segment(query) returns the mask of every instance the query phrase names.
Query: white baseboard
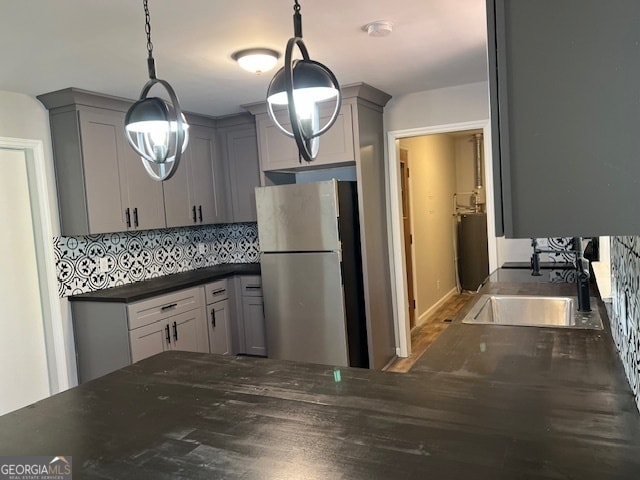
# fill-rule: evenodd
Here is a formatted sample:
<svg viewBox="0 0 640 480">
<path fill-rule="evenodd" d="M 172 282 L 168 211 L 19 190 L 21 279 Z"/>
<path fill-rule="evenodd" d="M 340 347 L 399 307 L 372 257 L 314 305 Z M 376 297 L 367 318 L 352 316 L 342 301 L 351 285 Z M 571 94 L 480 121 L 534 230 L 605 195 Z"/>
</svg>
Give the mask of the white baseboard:
<svg viewBox="0 0 640 480">
<path fill-rule="evenodd" d="M 432 315 L 445 303 L 452 297 L 458 293 L 457 288 L 454 287 L 439 300 L 427 310 L 422 314 L 419 317 L 416 322 L 416 327 L 421 325 L 425 323 L 429 318 Z"/>
</svg>

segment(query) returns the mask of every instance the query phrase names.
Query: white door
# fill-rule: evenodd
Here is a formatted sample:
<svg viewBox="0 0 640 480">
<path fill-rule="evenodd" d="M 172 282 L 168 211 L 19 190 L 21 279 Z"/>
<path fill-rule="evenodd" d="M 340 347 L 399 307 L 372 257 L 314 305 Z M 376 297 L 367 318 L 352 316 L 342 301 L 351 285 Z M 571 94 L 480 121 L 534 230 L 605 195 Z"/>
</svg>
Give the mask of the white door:
<svg viewBox="0 0 640 480">
<path fill-rule="evenodd" d="M 0 315 L 0 330 L 2 334 L 0 341 L 0 415 L 47 397 L 51 392 L 49 377 L 41 296 L 27 168 L 27 158 L 24 150 L 0 149 L 0 222 L 2 226 L 0 236 L 0 304 L 2 308 Z"/>
</svg>

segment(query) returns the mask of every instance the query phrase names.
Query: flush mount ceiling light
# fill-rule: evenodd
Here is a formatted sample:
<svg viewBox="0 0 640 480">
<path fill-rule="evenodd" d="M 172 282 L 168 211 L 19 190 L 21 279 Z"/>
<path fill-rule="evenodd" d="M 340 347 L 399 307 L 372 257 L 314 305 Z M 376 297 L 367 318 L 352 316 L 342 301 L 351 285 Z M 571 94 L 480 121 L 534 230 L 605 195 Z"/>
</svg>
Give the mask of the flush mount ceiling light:
<svg viewBox="0 0 640 480">
<path fill-rule="evenodd" d="M 153 56 L 153 45 L 151 41 L 151 34 L 150 17 L 148 7 L 148 0 L 142 0 L 145 14 L 145 30 L 147 37 L 148 64 L 149 80 L 144 86 L 141 92 L 140 99 L 131 106 L 125 117 L 125 133 L 130 144 L 140 156 L 144 166 L 150 176 L 157 181 L 162 181 L 170 178 L 178 166 L 181 154 L 185 151 L 188 141 L 188 125 L 182 112 L 175 92 L 167 81 L 156 78 L 155 63 Z M 170 103 L 158 97 L 146 97 L 150 90 L 156 84 L 162 86 L 170 97 Z"/>
<path fill-rule="evenodd" d="M 253 48 L 251 49 L 242 50 L 232 54 L 232 57 L 243 69 L 252 73 L 259 74 L 271 70 L 276 64 L 281 54 L 273 50 L 264 48 Z"/>
<path fill-rule="evenodd" d="M 298 147 L 300 157 L 309 162 L 313 161 L 317 156 L 319 144 L 319 136 L 327 132 L 336 120 L 340 109 L 342 96 L 338 82 L 334 74 L 324 65 L 310 59 L 307 49 L 302 39 L 302 32 L 299 0 L 295 0 L 294 11 L 294 37 L 290 38 L 287 44 L 285 55 L 284 67 L 277 72 L 271 81 L 267 93 L 268 114 L 281 131 L 287 135 L 294 138 Z M 320 127 L 318 108 L 319 102 L 331 100 L 335 102 L 332 115 L 324 125 Z M 291 128 L 291 132 L 279 122 L 274 111 L 274 106 L 287 106 Z M 293 59 L 292 55 L 295 47 L 299 49 L 303 59 Z"/>
</svg>

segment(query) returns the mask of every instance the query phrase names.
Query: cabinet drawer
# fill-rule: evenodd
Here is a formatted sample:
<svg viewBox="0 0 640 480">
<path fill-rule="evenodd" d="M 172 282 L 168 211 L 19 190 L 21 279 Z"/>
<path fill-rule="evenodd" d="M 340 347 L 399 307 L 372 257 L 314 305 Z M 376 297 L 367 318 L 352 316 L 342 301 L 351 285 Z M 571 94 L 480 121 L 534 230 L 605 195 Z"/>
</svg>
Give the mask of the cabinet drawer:
<svg viewBox="0 0 640 480">
<path fill-rule="evenodd" d="M 227 280 L 223 279 L 207 284 L 204 286 L 206 302 L 207 305 L 220 301 L 228 299 L 228 291 Z"/>
<path fill-rule="evenodd" d="M 262 296 L 261 281 L 261 276 L 257 275 L 249 275 L 240 277 L 241 291 L 241 296 L 247 296 L 260 297 Z"/>
<path fill-rule="evenodd" d="M 204 304 L 204 293 L 201 287 L 186 289 L 134 303 L 127 306 L 128 314 L 129 329 L 131 330 L 160 321 L 168 317 L 172 316 L 198 308 L 201 308 Z"/>
</svg>

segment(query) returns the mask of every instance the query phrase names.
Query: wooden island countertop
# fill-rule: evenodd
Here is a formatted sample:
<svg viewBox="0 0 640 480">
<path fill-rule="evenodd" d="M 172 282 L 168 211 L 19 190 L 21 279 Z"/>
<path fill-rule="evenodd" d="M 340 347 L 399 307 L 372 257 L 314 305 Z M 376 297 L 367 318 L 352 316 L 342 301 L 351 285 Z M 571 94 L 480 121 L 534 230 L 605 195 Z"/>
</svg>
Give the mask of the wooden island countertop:
<svg viewBox="0 0 640 480">
<path fill-rule="evenodd" d="M 513 327 L 461 324 L 465 309 L 408 373 L 402 374 L 262 359 L 179 352 L 162 353 L 4 416 L 0 417 L 0 455 L 72 455 L 74 478 L 83 479 L 439 479 L 640 479 L 640 418 L 608 330 L 587 331 L 552 328 Z M 484 290 L 505 293 L 546 293 L 571 294 L 573 285 L 523 284 L 514 281 L 513 272 L 493 277 Z"/>
</svg>

